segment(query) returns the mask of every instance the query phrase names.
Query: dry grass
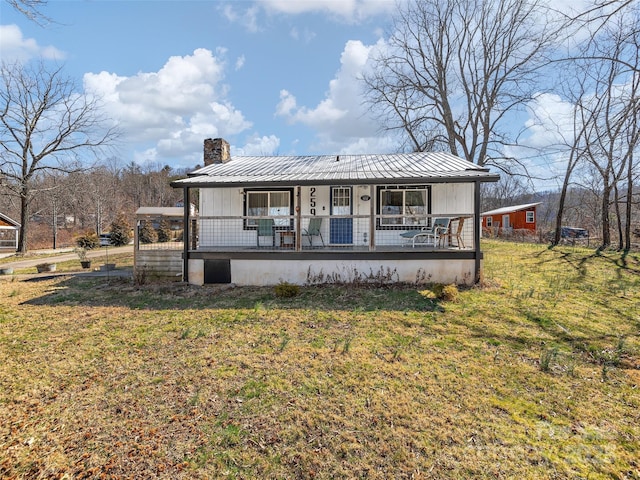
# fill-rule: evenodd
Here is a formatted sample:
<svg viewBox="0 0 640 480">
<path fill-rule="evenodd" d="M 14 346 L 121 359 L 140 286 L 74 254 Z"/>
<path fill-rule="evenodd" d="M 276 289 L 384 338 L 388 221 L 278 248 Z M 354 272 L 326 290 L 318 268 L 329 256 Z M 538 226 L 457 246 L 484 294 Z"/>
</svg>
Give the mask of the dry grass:
<svg viewBox="0 0 640 480">
<path fill-rule="evenodd" d="M 34 283 L 0 280 L 0 478 L 218 478 L 640 478 L 640 357 L 640 262 L 637 256 L 596 255 L 590 250 L 486 242 L 485 286 L 460 291 L 455 302 L 443 302 L 419 288 L 361 289 L 330 287 L 303 288 L 296 298 L 277 298 L 272 289 L 220 289 L 165 285 L 135 287 L 124 281 L 60 279 Z"/>
</svg>

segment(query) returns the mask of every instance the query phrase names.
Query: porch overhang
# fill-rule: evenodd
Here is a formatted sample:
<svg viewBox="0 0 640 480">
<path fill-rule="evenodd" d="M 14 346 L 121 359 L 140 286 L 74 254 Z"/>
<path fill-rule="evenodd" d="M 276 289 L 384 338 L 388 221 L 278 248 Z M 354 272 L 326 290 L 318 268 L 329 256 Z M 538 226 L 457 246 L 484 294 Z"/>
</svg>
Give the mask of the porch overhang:
<svg viewBox="0 0 640 480">
<path fill-rule="evenodd" d="M 293 179 L 275 179 L 267 180 L 253 177 L 233 178 L 201 176 L 178 180 L 170 183 L 173 188 L 261 188 L 332 185 L 401 185 L 424 184 L 459 183 L 471 183 L 476 181 L 485 182 L 498 182 L 501 176 L 484 171 L 480 175 L 478 171 L 473 171 L 466 175 L 456 172 L 455 174 L 424 177 L 413 177 L 367 178 L 368 179 L 358 178 L 308 179 L 303 178 Z"/>
</svg>

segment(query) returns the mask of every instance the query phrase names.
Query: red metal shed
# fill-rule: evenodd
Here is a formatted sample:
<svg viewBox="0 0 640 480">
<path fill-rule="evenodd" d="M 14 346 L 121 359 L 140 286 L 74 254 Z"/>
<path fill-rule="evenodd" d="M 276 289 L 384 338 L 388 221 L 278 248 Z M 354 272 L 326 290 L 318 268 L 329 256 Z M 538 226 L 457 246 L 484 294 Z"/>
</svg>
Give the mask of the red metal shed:
<svg viewBox="0 0 640 480">
<path fill-rule="evenodd" d="M 504 207 L 482 213 L 482 228 L 499 234 L 506 231 L 519 230 L 526 230 L 535 231 L 537 219 L 537 207 L 541 202 Z"/>
</svg>

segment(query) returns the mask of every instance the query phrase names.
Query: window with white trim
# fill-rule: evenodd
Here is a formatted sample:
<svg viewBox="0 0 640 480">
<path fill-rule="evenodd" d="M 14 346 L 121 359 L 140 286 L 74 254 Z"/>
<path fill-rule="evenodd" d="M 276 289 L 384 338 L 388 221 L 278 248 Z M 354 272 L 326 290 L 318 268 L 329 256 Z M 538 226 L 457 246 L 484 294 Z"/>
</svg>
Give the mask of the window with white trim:
<svg viewBox="0 0 640 480">
<path fill-rule="evenodd" d="M 245 206 L 246 216 L 253 217 L 263 217 L 274 218 L 276 226 L 288 226 L 290 222 L 292 195 L 291 190 L 277 191 L 260 191 L 246 190 L 246 195 Z M 249 227 L 255 227 L 257 224 L 257 219 L 251 218 L 245 223 Z M 280 216 L 288 218 L 275 218 Z"/>
<path fill-rule="evenodd" d="M 486 225 L 487 227 L 491 227 L 492 225 L 492 218 L 493 217 L 490 216 L 486 217 Z"/>
<path fill-rule="evenodd" d="M 382 228 L 392 228 L 396 226 L 403 228 L 410 225 L 423 226 L 429 223 L 427 216 L 430 212 L 430 187 L 426 186 L 386 186 L 382 187 L 378 187 L 378 212 L 381 216 L 377 225 Z"/>
<path fill-rule="evenodd" d="M 526 211 L 526 223 L 534 223 L 535 221 L 535 211 Z"/>
</svg>

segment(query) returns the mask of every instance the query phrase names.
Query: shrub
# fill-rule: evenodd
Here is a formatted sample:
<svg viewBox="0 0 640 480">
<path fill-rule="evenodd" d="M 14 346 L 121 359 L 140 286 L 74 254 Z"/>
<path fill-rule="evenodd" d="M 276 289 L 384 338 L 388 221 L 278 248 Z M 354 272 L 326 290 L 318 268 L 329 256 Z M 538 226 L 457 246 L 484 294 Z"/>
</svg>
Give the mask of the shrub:
<svg viewBox="0 0 640 480">
<path fill-rule="evenodd" d="M 298 295 L 300 290 L 299 286 L 288 282 L 281 282 L 274 287 L 275 295 L 281 298 L 288 298 L 293 297 Z"/>
<path fill-rule="evenodd" d="M 150 221 L 142 220 L 139 232 L 139 239 L 140 243 L 147 244 L 153 243 L 158 241 L 158 236 Z"/>
<path fill-rule="evenodd" d="M 77 247 L 88 250 L 96 248 L 99 246 L 99 237 L 94 233 L 88 232 L 75 238 L 75 242 Z"/>
<path fill-rule="evenodd" d="M 458 300 L 459 291 L 458 290 L 457 286 L 454 284 L 450 284 L 445 286 L 444 286 L 442 290 L 442 299 L 446 301 L 454 302 Z"/>
<path fill-rule="evenodd" d="M 121 246 L 126 245 L 130 242 L 131 238 L 131 227 L 127 220 L 126 216 L 121 212 L 111 224 L 110 228 L 111 238 L 111 244 L 115 246 Z"/>
<path fill-rule="evenodd" d="M 459 290 L 455 284 L 443 285 L 445 284 L 436 284 L 431 287 L 431 290 L 436 298 L 441 300 L 454 302 L 458 300 Z"/>
<path fill-rule="evenodd" d="M 157 232 L 157 237 L 159 242 L 169 242 L 171 239 L 171 231 L 169 225 L 166 220 L 162 220 L 160 223 L 159 228 Z"/>
</svg>

